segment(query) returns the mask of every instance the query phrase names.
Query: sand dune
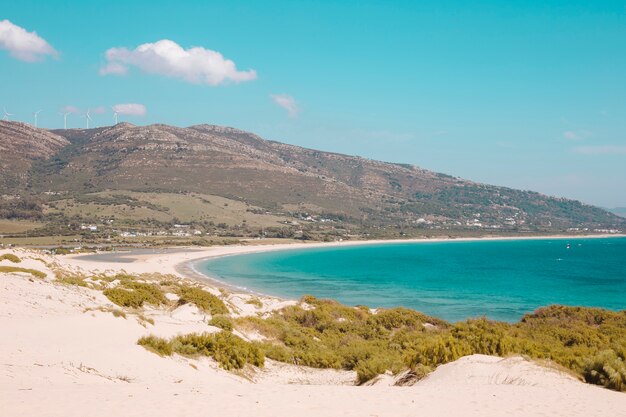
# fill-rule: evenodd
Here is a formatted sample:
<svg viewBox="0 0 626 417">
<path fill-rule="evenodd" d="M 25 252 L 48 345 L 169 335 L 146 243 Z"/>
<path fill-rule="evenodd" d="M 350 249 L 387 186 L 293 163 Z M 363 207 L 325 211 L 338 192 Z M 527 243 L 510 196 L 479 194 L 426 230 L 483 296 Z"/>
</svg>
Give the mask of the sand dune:
<svg viewBox="0 0 626 417">
<path fill-rule="evenodd" d="M 98 291 L 33 278 L 21 273 L 0 273 L 0 327 L 3 331 L 0 350 L 0 416 L 168 416 L 211 415 L 254 416 L 529 416 L 626 416 L 626 395 L 583 383 L 561 372 L 515 357 L 505 359 L 480 355 L 470 356 L 440 367 L 432 374 L 412 387 L 389 386 L 394 382 L 393 376 L 383 376 L 372 386 L 359 387 L 348 385 L 356 378 L 352 372 L 308 369 L 268 361 L 266 369 L 239 376 L 222 370 L 211 359 L 162 358 L 137 345 L 136 340 L 147 333 L 168 336 L 195 331 L 210 331 L 204 314 L 189 306 L 182 306 L 172 311 L 146 310 L 143 314 L 154 321 L 153 326 L 134 314 L 116 318 L 109 310 L 113 305 Z M 176 263 L 214 251 L 145 255 L 142 259 L 126 264 L 103 263 L 78 257 L 44 257 L 44 261 L 66 268 L 125 270 L 132 272 L 177 272 Z M 39 261 L 40 254 L 18 251 L 17 255 L 25 259 L 19 266 L 44 270 L 52 277 L 53 271 Z M 273 308 L 286 301 L 274 299 Z M 241 293 L 241 301 L 249 296 Z"/>
</svg>

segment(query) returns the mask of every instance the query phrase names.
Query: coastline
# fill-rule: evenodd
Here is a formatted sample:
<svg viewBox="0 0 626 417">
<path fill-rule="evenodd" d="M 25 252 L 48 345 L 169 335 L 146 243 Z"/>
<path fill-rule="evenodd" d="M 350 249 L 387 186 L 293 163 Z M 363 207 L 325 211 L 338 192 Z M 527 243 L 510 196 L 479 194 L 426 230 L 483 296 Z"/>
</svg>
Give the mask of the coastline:
<svg viewBox="0 0 626 417">
<path fill-rule="evenodd" d="M 544 240 L 563 240 L 617 238 L 625 238 L 624 234 L 564 235 L 523 236 L 495 236 L 464 238 L 433 238 L 328 242 L 304 242 L 245 245 L 215 246 L 202 248 L 196 247 L 180 247 L 145 249 L 132 249 L 126 252 L 101 252 L 94 254 L 76 254 L 63 256 L 67 263 L 83 270 L 111 273 L 123 272 L 136 274 L 156 272 L 175 275 L 179 277 L 191 279 L 216 290 L 223 289 L 231 293 L 247 297 L 252 296 L 270 299 L 276 302 L 295 302 L 299 297 L 286 297 L 242 287 L 221 280 L 197 268 L 197 264 L 213 258 L 279 251 L 289 251 L 322 248 L 349 247 L 371 245 L 471 242 Z M 261 243 L 262 239 L 254 242 Z"/>
<path fill-rule="evenodd" d="M 208 260 L 222 257 L 281 251 L 290 251 L 321 248 L 346 247 L 373 245 L 402 244 L 436 243 L 504 241 L 551 240 L 617 238 L 625 238 L 626 234 L 596 234 L 592 235 L 553 235 L 531 236 L 474 237 L 470 238 L 432 238 L 354 241 L 332 242 L 290 243 L 252 246 L 242 245 L 211 247 L 216 250 L 212 253 L 204 253 L 209 251 L 201 250 L 203 256 L 188 260 L 185 260 L 174 265 L 176 272 L 180 274 L 194 279 L 204 284 L 217 286 L 231 291 L 285 300 L 284 298 L 274 295 L 255 291 L 223 281 L 207 273 L 199 271 L 196 266 L 200 263 Z"/>
</svg>

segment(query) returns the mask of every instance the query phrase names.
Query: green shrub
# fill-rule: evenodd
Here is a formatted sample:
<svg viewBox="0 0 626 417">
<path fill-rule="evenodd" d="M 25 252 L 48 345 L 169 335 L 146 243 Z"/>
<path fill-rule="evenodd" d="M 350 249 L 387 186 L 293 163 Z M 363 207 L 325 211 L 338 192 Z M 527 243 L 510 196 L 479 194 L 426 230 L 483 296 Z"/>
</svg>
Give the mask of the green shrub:
<svg viewBox="0 0 626 417">
<path fill-rule="evenodd" d="M 217 327 L 223 329 L 221 330 L 232 331 L 233 329 L 233 323 L 231 318 L 227 316 L 223 315 L 216 315 L 218 316 L 213 316 L 209 324 L 210 325 Z"/>
<path fill-rule="evenodd" d="M 139 339 L 137 343 L 147 349 L 161 356 L 168 356 L 172 355 L 173 351 L 171 342 L 170 342 L 165 339 L 161 338 L 151 335 L 145 336 Z"/>
<path fill-rule="evenodd" d="M 7 260 L 14 263 L 20 263 L 21 261 L 21 260 L 18 256 L 9 253 L 9 254 L 0 255 L 0 261 L 5 260 Z"/>
<path fill-rule="evenodd" d="M 179 303 L 183 304 L 188 303 L 192 303 L 202 310 L 213 315 L 224 314 L 228 314 L 229 312 L 223 301 L 218 297 L 198 287 L 180 286 L 177 291 L 180 298 Z"/>
<path fill-rule="evenodd" d="M 247 342 L 229 332 L 220 332 L 215 335 L 214 349 L 212 356 L 223 368 L 228 370 L 233 369 L 240 369 L 244 367 L 247 362 L 261 368 L 264 364 L 264 354 L 258 345 Z"/>
<path fill-rule="evenodd" d="M 247 364 L 262 367 L 264 363 L 264 353 L 259 345 L 245 341 L 229 332 L 223 332 L 216 333 L 190 334 L 175 337 L 169 341 L 153 336 L 142 337 L 137 343 L 162 356 L 167 356 L 175 352 L 187 356 L 194 356 L 198 355 L 212 357 L 226 370 L 241 369 Z"/>
<path fill-rule="evenodd" d="M 27 273 L 32 275 L 35 277 L 43 279 L 47 276 L 44 272 L 32 269 L 24 268 L 9 266 L 0 266 L 0 273 L 11 273 L 18 272 Z"/>
<path fill-rule="evenodd" d="M 321 300 L 307 295 L 301 299 L 313 309 L 305 309 L 300 306 L 291 306 L 283 309 L 266 319 L 255 317 L 237 318 L 234 327 L 246 330 L 254 329 L 270 340 L 263 344 L 267 357 L 279 361 L 320 368 L 340 368 L 357 371 L 358 381 L 362 383 L 387 370 L 397 372 L 406 367 L 404 357 L 406 349 L 418 334 L 426 333 L 422 321 L 441 322 L 442 327 L 448 326 L 443 322 L 407 309 L 381 310 L 379 318 L 366 308 L 354 308 L 342 305 L 332 300 Z"/>
<path fill-rule="evenodd" d="M 186 355 L 200 355 L 213 356 L 225 369 L 239 369 L 247 363 L 262 364 L 264 356 L 282 362 L 313 367 L 356 370 L 358 383 L 363 383 L 386 371 L 396 373 L 408 368 L 409 372 L 403 379 L 406 384 L 422 378 L 437 366 L 470 354 L 482 354 L 504 356 L 515 354 L 549 361 L 562 366 L 583 377 L 585 381 L 617 390 L 626 391 L 626 311 L 617 312 L 593 308 L 554 306 L 545 307 L 523 317 L 521 321 L 513 324 L 493 321 L 482 318 L 452 324 L 403 308 L 380 310 L 375 313 L 364 307 L 347 307 L 331 300 L 321 300 L 308 296 L 301 298 L 308 306 L 289 306 L 272 313 L 267 318 L 253 317 L 232 318 L 216 315 L 211 324 L 227 330 L 256 331 L 266 338 L 263 343 L 248 343 L 225 331 L 216 334 L 188 335 L 175 338 L 170 341 L 173 351 Z M 197 292 L 181 290 L 181 294 L 187 292 L 189 303 Z M 435 326 L 425 327 L 426 322 Z"/>
<path fill-rule="evenodd" d="M 588 381 L 625 390 L 618 377 L 626 352 L 626 311 L 618 312 L 593 308 L 550 306 L 525 316 L 519 323 L 512 324 L 480 319 L 473 319 L 451 325 L 443 321 L 403 308 L 380 310 L 375 314 L 364 308 L 347 307 L 330 300 L 320 300 L 307 295 L 301 299 L 312 308 L 292 306 L 281 309 L 265 319 L 254 317 L 242 317 L 234 320 L 235 328 L 245 330 L 255 330 L 268 339 L 262 344 L 268 358 L 284 362 L 323 368 L 340 368 L 357 371 L 358 382 L 362 383 L 387 370 L 395 373 L 409 367 L 419 379 L 437 366 L 470 354 L 482 354 L 504 356 L 515 354 L 553 361 L 582 376 Z M 613 358 L 603 372 L 591 359 L 607 348 L 611 348 L 622 362 Z M 435 327 L 424 328 L 425 323 L 432 323 Z"/>
<path fill-rule="evenodd" d="M 355 369 L 357 373 L 357 381 L 360 385 L 385 372 L 388 368 L 387 367 L 387 361 L 383 358 L 379 356 L 359 361 Z"/>
<path fill-rule="evenodd" d="M 144 298 L 144 302 L 157 306 L 166 303 L 167 300 L 163 292 L 158 285 L 146 283 L 136 282 L 125 282 L 121 284 L 126 288 L 130 289 L 141 294 Z"/>
<path fill-rule="evenodd" d="M 112 302 L 117 305 L 124 307 L 138 308 L 142 306 L 145 300 L 143 296 L 139 292 L 127 290 L 122 288 L 117 287 L 115 288 L 107 289 L 103 291 L 103 294 Z"/>
<path fill-rule="evenodd" d="M 583 371 L 583 376 L 586 382 L 604 386 L 613 390 L 622 391 L 626 391 L 626 364 L 623 358 L 619 357 L 614 351 L 609 349 L 600 352 L 592 358 L 586 361 Z"/>
<path fill-rule="evenodd" d="M 166 299 L 162 290 L 157 285 L 130 281 L 128 282 L 124 282 L 117 287 L 104 290 L 103 294 L 113 303 L 123 307 L 137 308 L 142 307 L 144 303 L 151 304 L 157 306 L 165 303 Z"/>
</svg>

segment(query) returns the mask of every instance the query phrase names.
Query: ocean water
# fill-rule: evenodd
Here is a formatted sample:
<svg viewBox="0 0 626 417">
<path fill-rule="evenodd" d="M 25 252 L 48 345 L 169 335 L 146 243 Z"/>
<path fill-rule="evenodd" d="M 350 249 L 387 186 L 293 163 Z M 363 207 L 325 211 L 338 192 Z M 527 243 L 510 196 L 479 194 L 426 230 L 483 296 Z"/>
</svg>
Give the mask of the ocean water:
<svg viewBox="0 0 626 417">
<path fill-rule="evenodd" d="M 540 307 L 552 304 L 595 306 L 616 310 L 626 309 L 626 238 L 599 238 L 595 239 L 571 239 L 488 241 L 461 241 L 385 244 L 293 250 L 231 256 L 202 261 L 197 267 L 199 271 L 224 282 L 256 292 L 290 298 L 298 298 L 305 294 L 334 299 L 350 305 L 366 305 L 372 307 L 386 307 L 405 306 L 452 322 L 480 316 L 511 322 Z"/>
</svg>

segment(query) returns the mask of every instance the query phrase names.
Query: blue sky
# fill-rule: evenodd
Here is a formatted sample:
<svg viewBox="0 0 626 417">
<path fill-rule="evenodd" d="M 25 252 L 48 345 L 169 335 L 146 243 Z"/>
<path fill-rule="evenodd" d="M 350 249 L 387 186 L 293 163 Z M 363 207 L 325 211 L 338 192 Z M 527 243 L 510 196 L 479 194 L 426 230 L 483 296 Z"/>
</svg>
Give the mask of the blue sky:
<svg viewBox="0 0 626 417">
<path fill-rule="evenodd" d="M 165 123 L 183 126 L 204 123 L 234 126 L 282 142 L 396 162 L 404 162 L 482 182 L 538 191 L 608 207 L 626 206 L 626 1 L 461 2 L 415 1 L 223 1 L 117 1 L 20 1 L 2 3 L 0 23 L 0 103 L 18 120 L 33 122 L 32 112 L 40 109 L 39 126 L 62 128 L 61 108 L 73 105 L 80 113 L 91 107 L 94 126 L 113 124 L 111 105 L 140 103 L 147 111 L 133 107 L 119 118 L 137 124 Z M 10 43 L 6 29 L 18 27 L 33 33 L 44 43 Z M 84 127 L 85 120 L 74 114 L 68 116 L 68 127 Z M 169 46 L 166 56 L 152 53 Z"/>
</svg>

